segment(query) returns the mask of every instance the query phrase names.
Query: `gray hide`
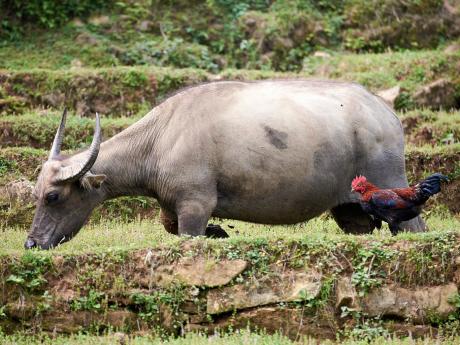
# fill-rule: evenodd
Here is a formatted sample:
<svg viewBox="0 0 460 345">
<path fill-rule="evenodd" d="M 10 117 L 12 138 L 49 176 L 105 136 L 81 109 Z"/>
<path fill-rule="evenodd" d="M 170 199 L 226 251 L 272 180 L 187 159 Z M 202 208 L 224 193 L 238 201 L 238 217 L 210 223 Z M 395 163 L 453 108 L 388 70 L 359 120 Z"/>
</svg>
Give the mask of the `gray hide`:
<svg viewBox="0 0 460 345">
<path fill-rule="evenodd" d="M 62 181 L 62 170 L 72 171 L 74 176 L 88 160 L 89 152 L 83 152 L 66 159 L 50 159 L 42 169 L 36 191 L 38 202 L 36 214 L 26 246 L 51 247 L 69 239 L 77 233 L 95 206 L 104 200 L 124 195 L 142 195 L 157 198 L 162 208 L 162 220 L 167 230 L 177 234 L 204 235 L 208 219 L 212 216 L 268 224 L 291 224 L 304 221 L 330 210 L 340 226 L 347 232 L 370 232 L 373 228 L 372 220 L 362 212 L 350 190 L 351 179 L 360 174 L 382 188 L 407 186 L 404 161 L 404 139 L 400 121 L 384 102 L 357 84 L 327 81 L 291 81 L 232 82 L 216 82 L 189 88 L 169 98 L 135 124 L 100 145 L 100 150 L 94 165 L 77 180 Z M 404 228 L 413 231 L 423 231 L 424 224 L 420 217 L 404 224 Z M 59 195 L 58 201 L 46 204 L 46 196 L 53 191 Z"/>
</svg>

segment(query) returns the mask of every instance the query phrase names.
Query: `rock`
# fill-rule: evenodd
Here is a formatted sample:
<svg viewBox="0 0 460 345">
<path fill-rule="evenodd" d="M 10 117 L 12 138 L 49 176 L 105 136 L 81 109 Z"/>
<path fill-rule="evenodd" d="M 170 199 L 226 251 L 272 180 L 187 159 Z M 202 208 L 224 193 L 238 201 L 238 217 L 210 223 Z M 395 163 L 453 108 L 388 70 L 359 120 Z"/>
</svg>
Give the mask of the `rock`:
<svg viewBox="0 0 460 345">
<path fill-rule="evenodd" d="M 252 17 L 247 17 L 249 18 L 245 18 L 244 23 L 246 26 L 251 28 L 255 27 L 257 23 L 256 19 Z"/>
<path fill-rule="evenodd" d="M 324 28 L 323 24 L 319 22 L 315 22 L 314 28 L 313 29 L 313 33 L 312 38 L 313 36 L 313 42 L 317 44 L 319 46 L 328 46 L 329 41 L 329 37 L 328 34 Z"/>
<path fill-rule="evenodd" d="M 269 333 L 280 333 L 292 339 L 297 339 L 301 336 L 309 336 L 318 339 L 336 339 L 336 335 L 337 329 L 335 329 L 333 323 L 325 321 L 309 316 L 300 308 L 272 307 L 262 307 L 240 312 L 234 315 L 226 315 L 221 317 L 212 324 L 190 324 L 186 325 L 187 331 L 206 331 L 209 333 L 217 329 L 226 329 L 230 327 L 233 329 L 246 329 L 249 327 L 255 330 L 263 330 Z"/>
<path fill-rule="evenodd" d="M 448 54 L 453 54 L 459 52 L 460 52 L 460 43 L 452 43 L 444 49 L 444 52 Z"/>
<path fill-rule="evenodd" d="M 118 344 L 123 345 L 129 343 L 129 338 L 127 334 L 120 332 L 115 332 L 113 335 L 113 336 L 116 340 Z"/>
<path fill-rule="evenodd" d="M 294 47 L 294 43 L 290 38 L 286 37 L 276 37 L 274 41 L 274 45 L 276 50 L 281 50 L 281 51 L 285 50 L 287 51 L 293 48 Z"/>
<path fill-rule="evenodd" d="M 331 64 L 322 64 L 316 69 L 315 74 L 323 78 L 329 78 L 331 74 L 332 70 L 333 71 L 331 66 L 329 65 Z"/>
<path fill-rule="evenodd" d="M 282 302 L 290 302 L 302 299 L 305 295 L 314 298 L 318 296 L 321 286 L 321 275 L 316 272 L 307 273 L 301 272 L 290 272 L 276 279 L 276 284 L 272 281 L 268 281 L 257 285 L 253 284 L 249 285 L 241 284 L 209 291 L 207 297 L 207 314 L 216 314 L 237 309 L 242 309 Z"/>
<path fill-rule="evenodd" d="M 50 313 L 42 316 L 42 326 L 44 331 L 50 331 L 60 333 L 78 333 L 82 328 L 86 328 L 96 324 L 109 326 L 114 329 L 133 329 L 131 328 L 142 326 L 138 321 L 136 313 L 124 310 L 115 310 L 113 311 L 107 311 L 106 314 L 99 313 L 88 311 L 76 311 L 72 312 L 56 311 Z"/>
<path fill-rule="evenodd" d="M 55 92 L 53 93 L 47 94 L 42 96 L 42 100 L 45 105 L 50 106 L 55 108 L 60 107 L 64 104 L 65 100 L 65 94 L 63 93 L 59 93 Z"/>
<path fill-rule="evenodd" d="M 34 188 L 34 184 L 26 179 L 23 178 L 9 183 L 6 186 L 6 190 L 10 204 L 14 205 L 33 202 L 34 198 L 33 193 Z"/>
<path fill-rule="evenodd" d="M 175 273 L 182 282 L 188 285 L 214 287 L 225 285 L 245 270 L 247 266 L 247 262 L 243 260 L 233 260 L 211 261 L 200 257 L 197 261 L 193 258 L 182 258 L 176 268 Z"/>
<path fill-rule="evenodd" d="M 150 30 L 151 30 L 152 26 L 153 26 L 152 22 L 145 20 L 143 21 L 142 21 L 138 24 L 137 29 L 142 32 L 146 32 Z"/>
<path fill-rule="evenodd" d="M 131 327 L 135 325 L 137 320 L 137 316 L 136 313 L 126 310 L 116 310 L 110 311 L 110 310 L 106 312 L 104 323 L 110 326 L 115 329 L 125 329 Z"/>
<path fill-rule="evenodd" d="M 329 53 L 321 51 L 317 51 L 312 55 L 315 57 L 317 57 L 327 59 L 331 57 L 331 55 Z"/>
<path fill-rule="evenodd" d="M 89 23 L 93 25 L 98 26 L 110 24 L 110 20 L 109 16 L 103 15 L 105 16 L 101 16 L 93 17 L 89 19 Z"/>
<path fill-rule="evenodd" d="M 457 308 L 448 302 L 450 297 L 458 293 L 457 285 L 451 283 L 446 285 L 430 287 L 423 287 L 413 290 L 397 287 L 391 285 L 376 289 L 363 298 L 362 303 L 362 311 L 372 317 L 377 316 L 395 316 L 418 323 L 425 321 L 427 317 L 433 314 L 442 319 L 446 318 L 449 314 L 454 312 Z"/>
<path fill-rule="evenodd" d="M 75 27 L 83 27 L 84 25 L 84 24 L 81 19 L 77 18 L 74 19 L 69 23 Z"/>
<path fill-rule="evenodd" d="M 450 16 L 454 17 L 460 14 L 459 12 L 460 12 L 458 8 L 460 7 L 459 3 L 458 5 L 458 0 L 451 1 L 447 0 L 444 0 L 443 3 L 443 8 Z M 452 5 L 451 3 L 452 1 Z"/>
<path fill-rule="evenodd" d="M 388 330 L 389 333 L 398 338 L 408 337 L 412 339 L 424 338 L 429 337 L 436 337 L 439 328 L 429 325 L 413 325 L 407 322 L 396 322 L 393 320 L 383 323 L 383 327 Z"/>
<path fill-rule="evenodd" d="M 70 64 L 71 66 L 71 68 L 82 68 L 83 66 L 83 62 L 81 60 L 77 59 L 73 59 Z"/>
<path fill-rule="evenodd" d="M 175 282 L 179 281 L 186 285 L 192 286 L 209 287 L 215 287 L 225 285 L 229 283 L 234 278 L 244 271 L 247 266 L 247 262 L 243 260 L 224 260 L 218 261 L 206 260 L 203 258 L 182 257 L 176 264 L 170 265 L 163 265 L 155 269 L 152 274 L 152 281 L 155 285 L 162 286 L 168 286 Z"/>
<path fill-rule="evenodd" d="M 394 108 L 394 104 L 396 99 L 397 99 L 401 92 L 401 89 L 399 85 L 398 85 L 388 89 L 382 90 L 377 92 L 377 95 L 382 98 L 385 102 L 393 108 Z"/>
<path fill-rule="evenodd" d="M 90 113 L 90 109 L 86 102 L 83 100 L 81 100 L 77 102 L 76 107 L 76 114 L 80 116 L 83 116 Z"/>
<path fill-rule="evenodd" d="M 439 79 L 425 86 L 414 94 L 413 98 L 416 104 L 421 107 L 425 107 L 433 109 L 440 109 L 438 108 L 448 109 L 454 107 L 456 102 L 455 97 L 455 88 L 452 82 L 445 79 Z"/>
<path fill-rule="evenodd" d="M 418 129 L 413 140 L 416 145 L 420 146 L 428 143 L 432 143 L 434 138 L 433 133 L 433 129 L 429 127 L 425 126 L 421 127 L 423 128 Z"/>
<path fill-rule="evenodd" d="M 111 105 L 106 102 L 106 100 L 100 98 L 96 98 L 95 100 L 94 98 L 91 108 L 92 111 L 97 112 L 100 114 L 109 114 L 111 109 L 110 108 Z M 92 116 L 92 115 L 93 114 L 89 115 Z"/>
<path fill-rule="evenodd" d="M 193 314 L 189 316 L 189 323 L 192 324 L 197 324 L 209 322 L 209 321 L 206 314 Z"/>
<path fill-rule="evenodd" d="M 90 33 L 84 32 L 80 34 L 75 38 L 75 40 L 76 42 L 82 45 L 90 45 L 94 46 L 99 44 L 99 43 L 98 39 L 93 36 Z"/>
<path fill-rule="evenodd" d="M 341 306 L 345 306 L 351 308 L 357 308 L 358 304 L 357 303 L 357 294 L 354 286 L 351 281 L 351 277 L 343 277 L 338 279 L 336 287 L 336 308 L 340 311 Z"/>
<path fill-rule="evenodd" d="M 28 320 L 33 318 L 35 314 L 35 305 L 32 300 L 21 297 L 14 302 L 8 303 L 4 306 L 6 315 L 11 318 L 15 319 L 24 320 Z"/>
</svg>

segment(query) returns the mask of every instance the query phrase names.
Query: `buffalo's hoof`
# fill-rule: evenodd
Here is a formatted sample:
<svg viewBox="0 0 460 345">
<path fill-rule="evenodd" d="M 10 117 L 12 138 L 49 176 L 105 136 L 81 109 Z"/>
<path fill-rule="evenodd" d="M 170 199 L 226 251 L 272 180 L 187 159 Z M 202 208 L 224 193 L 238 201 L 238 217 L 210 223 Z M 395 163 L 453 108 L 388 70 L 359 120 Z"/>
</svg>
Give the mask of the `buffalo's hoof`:
<svg viewBox="0 0 460 345">
<path fill-rule="evenodd" d="M 221 226 L 212 224 L 210 222 L 207 227 L 205 233 L 206 237 L 211 238 L 228 238 L 229 236 Z"/>
</svg>

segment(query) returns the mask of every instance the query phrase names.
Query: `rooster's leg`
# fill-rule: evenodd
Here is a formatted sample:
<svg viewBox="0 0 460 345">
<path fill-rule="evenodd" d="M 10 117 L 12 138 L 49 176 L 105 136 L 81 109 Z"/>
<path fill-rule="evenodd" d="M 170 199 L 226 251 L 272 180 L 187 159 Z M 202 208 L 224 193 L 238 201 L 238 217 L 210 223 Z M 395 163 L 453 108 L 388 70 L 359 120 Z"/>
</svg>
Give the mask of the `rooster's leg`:
<svg viewBox="0 0 460 345">
<path fill-rule="evenodd" d="M 381 229 L 382 225 L 382 220 L 378 218 L 373 217 L 375 218 L 373 218 L 373 223 L 375 227 L 375 228 L 380 229 Z"/>
<path fill-rule="evenodd" d="M 394 223 L 389 223 L 389 225 L 390 231 L 393 236 L 397 235 L 399 231 L 399 225 Z"/>
</svg>

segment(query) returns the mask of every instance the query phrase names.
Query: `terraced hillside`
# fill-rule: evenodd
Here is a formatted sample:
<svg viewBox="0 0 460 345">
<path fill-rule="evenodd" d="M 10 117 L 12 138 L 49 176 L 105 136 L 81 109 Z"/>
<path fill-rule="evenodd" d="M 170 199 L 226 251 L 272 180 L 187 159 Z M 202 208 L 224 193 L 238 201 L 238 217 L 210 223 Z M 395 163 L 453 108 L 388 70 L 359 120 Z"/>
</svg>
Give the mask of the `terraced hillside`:
<svg viewBox="0 0 460 345">
<path fill-rule="evenodd" d="M 59 342 L 80 343 L 151 342 L 192 332 L 202 333 L 170 341 L 177 344 L 226 343 L 271 343 L 287 344 L 304 339 L 305 344 L 320 339 L 379 340 L 383 345 L 392 337 L 435 337 L 440 341 L 457 343 L 460 332 L 460 63 L 458 4 L 451 1 L 277 1 L 194 1 L 192 10 L 188 2 L 124 1 L 97 1 L 97 10 L 84 0 L 78 10 L 57 6 L 46 15 L 32 7 L 22 8 L 19 2 L 0 0 L 2 27 L 0 34 L 0 343 Z M 124 197 L 106 202 L 94 211 L 90 221 L 73 241 L 47 252 L 23 251 L 23 243 L 34 212 L 33 186 L 50 147 L 64 106 L 70 110 L 63 148 L 69 153 L 87 147 L 92 139 L 95 112 L 101 113 L 103 136 L 107 139 L 135 122 L 172 93 L 189 85 L 220 80 L 253 80 L 280 78 L 327 78 L 359 82 L 393 106 L 405 129 L 407 174 L 411 183 L 438 171 L 450 177 L 441 194 L 431 199 L 423 214 L 430 230 L 426 233 L 390 235 L 387 228 L 366 236 L 344 235 L 328 213 L 296 226 L 270 226 L 216 219 L 232 237 L 224 240 L 178 238 L 167 233 L 159 223 L 157 201 L 142 197 Z M 236 331 L 247 328 L 264 334 Z M 208 339 L 204 334 L 223 333 Z"/>
</svg>

